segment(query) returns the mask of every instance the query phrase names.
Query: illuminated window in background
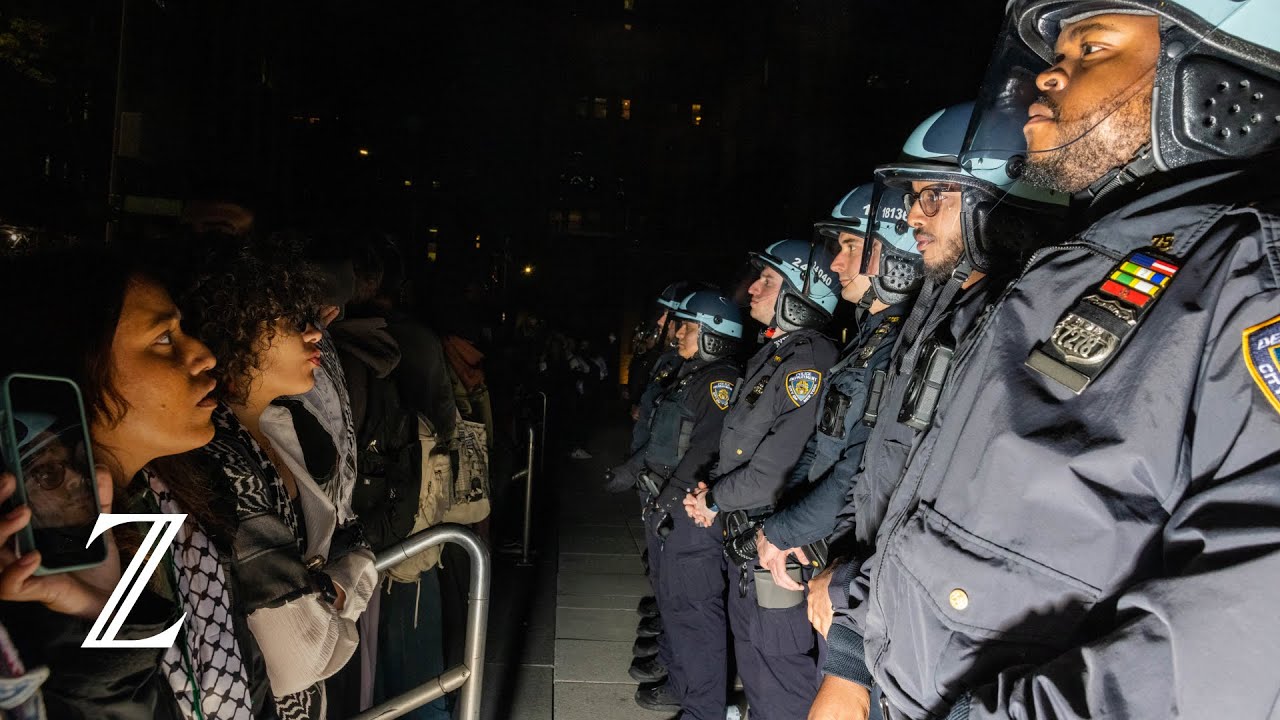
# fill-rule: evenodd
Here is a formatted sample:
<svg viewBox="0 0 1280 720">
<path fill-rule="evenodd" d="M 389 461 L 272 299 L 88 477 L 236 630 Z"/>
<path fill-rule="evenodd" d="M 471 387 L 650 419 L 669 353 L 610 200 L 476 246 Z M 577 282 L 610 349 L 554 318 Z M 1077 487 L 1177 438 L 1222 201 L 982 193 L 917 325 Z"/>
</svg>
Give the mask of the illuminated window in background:
<svg viewBox="0 0 1280 720">
<path fill-rule="evenodd" d="M 631 116 L 631 100 L 625 98 L 621 100 L 621 120 L 630 120 Z"/>
<path fill-rule="evenodd" d="M 703 118 L 702 113 L 702 105 L 699 103 L 693 103 L 691 106 L 692 121 L 694 126 L 701 126 Z"/>
<path fill-rule="evenodd" d="M 592 115 L 593 119 L 602 120 L 607 118 L 608 112 L 608 99 L 601 97 L 594 97 L 593 102 Z"/>
<path fill-rule="evenodd" d="M 633 25 L 630 23 L 624 23 L 623 28 L 624 26 L 624 30 L 629 32 L 633 29 Z"/>
<path fill-rule="evenodd" d="M 568 217 L 567 230 L 570 232 L 578 232 L 582 230 L 583 215 L 581 211 L 575 210 L 570 210 L 568 213 Z"/>
<path fill-rule="evenodd" d="M 438 245 L 434 242 L 427 243 L 427 258 L 429 262 L 436 262 L 438 257 Z"/>
<path fill-rule="evenodd" d="M 624 10 L 629 11 L 634 11 L 635 7 L 635 0 L 623 0 Z"/>
</svg>

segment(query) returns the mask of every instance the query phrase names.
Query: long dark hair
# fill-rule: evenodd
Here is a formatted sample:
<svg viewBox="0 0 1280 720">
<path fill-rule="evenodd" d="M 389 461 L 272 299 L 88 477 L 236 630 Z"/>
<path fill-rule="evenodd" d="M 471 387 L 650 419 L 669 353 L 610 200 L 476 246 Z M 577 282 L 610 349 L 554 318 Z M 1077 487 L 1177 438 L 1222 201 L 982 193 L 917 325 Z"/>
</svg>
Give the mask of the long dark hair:
<svg viewBox="0 0 1280 720">
<path fill-rule="evenodd" d="M 118 389 L 112 359 L 112 347 L 126 292 L 133 282 L 151 282 L 164 286 L 154 249 L 106 248 L 83 245 L 46 253 L 36 253 L 18 257 L 0 256 L 0 336 L 4 342 L 0 355 L 0 377 L 16 372 L 68 377 L 80 387 L 89 423 L 111 425 L 121 422 L 131 408 Z M 164 463 L 157 461 L 150 464 L 168 484 L 173 496 L 194 519 L 206 527 L 219 525 L 211 513 L 208 490 L 188 473 L 163 470 Z M 127 507 L 133 499 L 118 489 L 113 507 Z M 96 456 L 100 463 L 115 465 L 108 448 Z M 118 466 L 111 469 L 118 476 Z"/>
</svg>

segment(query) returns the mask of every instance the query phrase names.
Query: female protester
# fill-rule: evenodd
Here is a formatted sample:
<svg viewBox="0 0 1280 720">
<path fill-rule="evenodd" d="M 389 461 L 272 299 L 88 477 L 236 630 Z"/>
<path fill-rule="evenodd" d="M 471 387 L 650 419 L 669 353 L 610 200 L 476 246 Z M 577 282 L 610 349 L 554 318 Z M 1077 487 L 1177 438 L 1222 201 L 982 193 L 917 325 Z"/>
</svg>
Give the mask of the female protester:
<svg viewBox="0 0 1280 720">
<path fill-rule="evenodd" d="M 98 473 L 98 487 L 103 513 L 115 506 L 143 513 L 155 487 L 189 516 L 177 540 L 181 549 L 204 540 L 203 526 L 215 524 L 204 488 L 176 482 L 168 489 L 152 471 L 158 458 L 193 450 L 213 438 L 213 357 L 205 346 L 182 331 L 179 312 L 155 274 L 144 270 L 135 255 L 83 251 L 42 258 L 5 259 L 0 265 L 0 294 L 8 311 L 0 315 L 0 335 L 6 339 L 6 353 L 0 360 L 0 377 L 17 371 L 69 377 L 81 387 Z M 199 693 L 207 699 L 205 718 L 247 718 L 261 716 L 251 699 L 266 694 L 254 691 L 252 638 L 235 634 L 234 615 L 214 626 L 227 639 L 220 651 L 246 660 L 230 682 L 218 687 L 213 676 L 201 672 L 201 659 L 212 654 L 191 643 L 191 625 L 174 649 L 81 649 L 81 644 L 121 578 L 121 557 L 129 548 L 127 528 L 107 532 L 108 561 L 96 567 L 71 573 L 33 576 L 41 558 L 35 552 L 14 560 L 11 537 L 31 521 L 31 512 L 24 505 L 0 520 L 0 601 L 0 613 L 27 667 L 47 666 L 51 672 L 42 689 L 49 718 L 191 718 L 190 703 L 184 709 L 174 699 Z M 141 594 L 117 639 L 154 637 L 191 608 L 177 608 L 169 573 L 161 570 Z M 0 474 L 0 505 L 16 492 L 13 475 Z M 215 553 L 211 577 L 226 589 L 224 567 Z M 183 693 L 172 693 L 166 678 L 181 676 Z M 225 592 L 213 600 L 231 608 Z M 223 712 L 208 712 L 225 703 Z M 181 563 L 185 552 L 173 555 Z"/>
<path fill-rule="evenodd" d="M 214 440 L 192 456 L 217 494 L 234 497 L 236 525 L 231 543 L 237 568 L 239 599 L 250 629 L 261 649 L 277 708 L 282 717 L 324 718 L 328 715 L 322 680 L 337 672 L 351 657 L 359 640 L 355 624 L 377 585 L 372 553 L 363 547 L 342 551 L 343 540 L 336 537 L 337 513 L 334 504 L 315 481 L 289 410 L 275 401 L 311 390 L 321 360 L 319 331 L 315 325 L 319 301 L 317 281 L 305 272 L 299 248 L 282 239 L 241 241 L 219 237 L 196 238 L 197 257 L 177 296 L 193 334 L 209 345 L 218 361 Z"/>
</svg>

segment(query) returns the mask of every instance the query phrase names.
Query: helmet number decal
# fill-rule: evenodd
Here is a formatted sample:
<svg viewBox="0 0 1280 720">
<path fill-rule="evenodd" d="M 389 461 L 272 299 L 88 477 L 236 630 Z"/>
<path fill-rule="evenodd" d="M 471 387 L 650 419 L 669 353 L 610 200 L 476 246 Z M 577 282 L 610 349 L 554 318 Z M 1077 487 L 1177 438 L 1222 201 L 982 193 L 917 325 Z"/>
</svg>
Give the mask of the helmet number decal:
<svg viewBox="0 0 1280 720">
<path fill-rule="evenodd" d="M 833 285 L 833 281 L 829 273 L 820 265 L 815 263 L 812 273 L 822 284 L 829 286 Z M 795 257 L 791 263 L 792 265 L 803 273 L 809 271 L 809 263 L 804 258 Z"/>
</svg>

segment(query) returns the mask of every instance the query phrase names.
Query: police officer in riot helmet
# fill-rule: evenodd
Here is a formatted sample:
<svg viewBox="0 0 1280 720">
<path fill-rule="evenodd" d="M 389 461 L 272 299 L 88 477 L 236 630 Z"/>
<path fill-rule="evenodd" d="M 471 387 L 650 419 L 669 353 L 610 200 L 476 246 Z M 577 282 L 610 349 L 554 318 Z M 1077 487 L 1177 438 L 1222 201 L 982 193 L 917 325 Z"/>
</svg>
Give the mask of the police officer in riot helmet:
<svg viewBox="0 0 1280 720">
<path fill-rule="evenodd" d="M 727 644 L 724 599 L 724 562 L 721 526 L 697 527 L 684 512 L 680 501 L 708 474 L 718 448 L 721 428 L 740 368 L 734 358 L 744 333 L 739 307 L 716 291 L 704 290 L 689 294 L 671 312 L 678 352 L 683 361 L 671 385 L 658 398 L 651 418 L 649 439 L 641 454 L 639 476 L 656 498 L 644 512 L 651 567 L 660 567 L 655 580 L 660 617 L 649 621 L 669 645 L 669 653 L 633 662 L 631 673 L 637 680 L 654 682 L 637 690 L 636 703 L 649 709 L 673 712 L 681 709 L 685 718 L 723 719 L 727 687 Z"/>
<path fill-rule="evenodd" d="M 656 300 L 656 317 L 648 326 L 646 331 L 654 336 L 655 342 L 649 353 L 657 356 L 651 362 L 632 369 L 644 375 L 643 390 L 633 401 L 633 418 L 635 422 L 630 450 L 632 454 L 643 445 L 647 439 L 648 416 L 652 409 L 654 399 L 673 375 L 682 361 L 673 346 L 675 327 L 671 320 L 670 312 L 677 307 L 682 299 L 692 292 L 711 288 L 707 283 L 692 281 L 677 281 L 666 286 Z M 634 485 L 634 478 L 620 477 L 614 475 L 614 481 L 607 484 L 607 489 L 612 492 L 621 492 Z"/>
<path fill-rule="evenodd" d="M 798 498 L 767 519 L 755 532 L 754 540 L 761 567 L 769 570 L 775 583 L 782 588 L 798 592 L 804 589 L 790 574 L 799 566 L 820 567 L 826 559 L 826 538 L 834 531 L 837 514 L 860 465 L 865 444 L 877 419 L 883 384 L 895 341 L 923 279 L 923 266 L 905 219 L 900 189 L 884 189 L 878 217 L 869 217 L 876 187 L 869 182 L 854 189 L 835 207 L 831 220 L 815 225 L 816 237 L 834 251 L 833 270 L 839 278 L 842 299 L 865 307 L 856 335 L 845 348 L 815 400 L 820 408 L 818 424 L 790 475 L 789 484 Z M 823 685 L 839 682 L 840 678 L 824 678 Z"/>
<path fill-rule="evenodd" d="M 639 482 L 638 471 L 643 468 L 643 450 L 648 443 L 652 416 L 657 401 L 675 380 L 684 361 L 675 345 L 675 333 L 679 325 L 671 314 L 689 294 L 710 287 L 707 283 L 692 281 L 678 281 L 665 287 L 656 300 L 657 315 L 650 328 L 657 340 L 652 352 L 660 353 L 647 372 L 648 378 L 640 395 L 633 415 L 635 419 L 629 451 L 629 460 L 607 471 L 605 477 L 605 489 L 610 492 L 623 492 L 634 487 L 639 495 L 642 510 L 655 500 L 652 486 Z M 656 595 L 642 599 L 637 609 L 643 618 L 637 630 L 638 637 L 632 650 L 641 663 L 656 657 L 654 667 L 663 668 L 671 662 L 668 640 L 660 630 L 660 620 L 650 620 L 659 617 L 656 596 L 661 560 L 646 550 L 644 556 L 646 573 Z M 655 669 L 638 670 L 633 666 L 631 675 L 638 680 L 654 680 Z"/>
<path fill-rule="evenodd" d="M 749 289 L 752 317 L 765 326 L 763 347 L 750 359 L 731 401 L 720 438 L 718 462 L 709 480 L 683 499 L 687 513 L 702 528 L 725 522 L 725 535 L 734 538 L 772 511 L 809 436 L 813 433 L 818 409 L 816 398 L 837 355 L 834 344 L 818 330 L 829 321 L 839 299 L 839 288 L 827 247 L 802 240 L 783 240 L 752 256 L 760 275 Z M 802 593 L 778 588 L 767 571 L 757 568 L 753 558 L 734 557 L 729 571 L 728 612 L 738 671 L 743 681 L 753 717 L 765 719 L 803 717 L 819 682 L 816 639 L 806 620 Z"/>
<path fill-rule="evenodd" d="M 1280 6 L 1267 0 L 1020 0 L 1011 4 L 961 161 L 1016 173 L 1071 194 L 1090 224 L 1079 235 L 1061 235 L 1029 258 L 1019 277 L 967 335 L 939 395 L 937 417 L 918 442 L 880 520 L 873 522 L 875 554 L 850 580 L 850 632 L 858 637 L 863 679 L 883 696 L 882 710 L 894 718 L 1270 717 L 1280 688 L 1273 592 L 1280 574 L 1280 385 L 1274 351 L 1280 344 L 1280 191 L 1274 181 L 1280 122 Z M 993 132 L 1012 123 L 1023 123 L 1025 145 L 1002 144 Z"/>
<path fill-rule="evenodd" d="M 813 708 L 816 716 L 866 703 L 859 636 L 853 633 L 847 611 L 850 600 L 847 584 L 853 571 L 874 547 L 874 534 L 864 532 L 876 523 L 901 474 L 906 452 L 932 415 L 938 382 L 945 377 L 956 344 L 1016 273 L 1019 260 L 1035 242 L 1021 236 L 1042 237 L 1043 228 L 1056 227 L 1065 201 L 980 166 L 962 166 L 959 157 L 974 104 L 967 103 L 935 112 L 908 137 L 899 160 L 876 169 L 876 193 L 869 210 L 882 224 L 899 217 L 910 230 L 909 238 L 921 254 L 926 283 L 909 316 L 894 330 L 898 336 L 890 357 L 883 357 L 874 410 L 869 413 L 860 466 L 846 465 L 857 476 L 843 478 L 844 496 L 831 498 L 839 509 L 830 539 L 829 566 L 810 583 L 809 614 L 819 632 L 827 637 L 826 676 Z M 764 529 L 786 537 L 792 522 L 785 517 Z M 803 502 L 793 512 L 804 512 Z"/>
</svg>

